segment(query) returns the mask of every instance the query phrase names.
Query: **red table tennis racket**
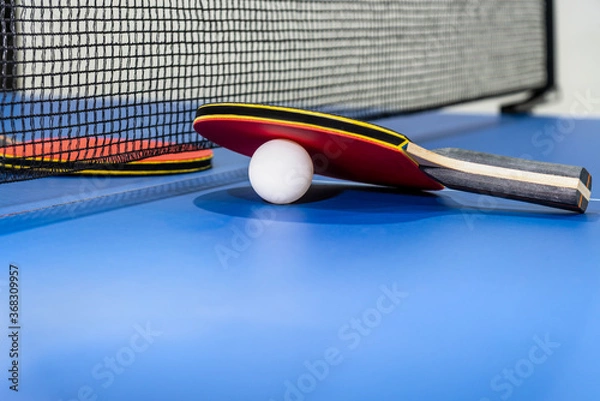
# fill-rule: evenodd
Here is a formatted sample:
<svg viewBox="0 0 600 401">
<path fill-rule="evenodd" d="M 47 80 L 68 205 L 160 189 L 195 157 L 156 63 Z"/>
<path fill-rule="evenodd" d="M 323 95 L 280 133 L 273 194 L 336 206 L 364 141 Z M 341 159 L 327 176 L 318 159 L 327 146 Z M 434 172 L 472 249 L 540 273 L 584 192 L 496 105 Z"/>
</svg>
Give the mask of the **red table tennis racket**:
<svg viewBox="0 0 600 401">
<path fill-rule="evenodd" d="M 159 148 L 157 141 L 145 140 L 119 141 L 115 139 L 90 137 L 74 138 L 37 140 L 20 143 L 7 143 L 4 147 L 0 147 L 0 156 L 6 169 L 24 169 L 31 168 L 41 170 L 61 171 L 61 169 L 70 174 L 85 175 L 119 176 L 162 175 L 195 172 L 210 168 L 212 160 L 212 151 L 208 149 L 186 151 L 159 155 L 128 162 L 109 162 L 101 161 L 109 157 L 116 157 L 126 153 Z M 90 167 L 79 170 L 70 171 L 69 165 L 82 160 L 91 160 Z"/>
<path fill-rule="evenodd" d="M 447 187 L 465 191 L 524 201 L 583 213 L 586 209 L 591 195 L 591 177 L 586 168 L 527 160 L 453 148 L 448 148 L 429 151 L 413 143 L 404 135 L 376 125 L 334 115 L 289 108 L 250 104 L 223 103 L 203 105 L 198 109 L 193 128 L 202 136 L 221 146 L 251 157 L 255 150 L 265 142 L 275 139 L 287 139 L 302 145 L 311 156 L 315 167 L 315 173 L 332 177 L 380 185 L 428 190 L 439 190 Z"/>
</svg>

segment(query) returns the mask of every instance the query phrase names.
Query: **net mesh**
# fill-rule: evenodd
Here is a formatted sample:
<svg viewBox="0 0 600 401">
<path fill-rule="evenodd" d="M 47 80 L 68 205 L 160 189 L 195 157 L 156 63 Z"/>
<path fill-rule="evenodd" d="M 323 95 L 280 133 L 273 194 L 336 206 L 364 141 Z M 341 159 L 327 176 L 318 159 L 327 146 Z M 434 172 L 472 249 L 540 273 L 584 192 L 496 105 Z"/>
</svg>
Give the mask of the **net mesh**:
<svg viewBox="0 0 600 401">
<path fill-rule="evenodd" d="M 227 0 L 71 0 L 55 5 L 43 0 L 3 1 L 1 78 L 2 136 L 7 145 L 1 148 L 0 182 L 28 178 L 81 168 L 105 161 L 126 161 L 167 152 L 202 148 L 212 146 L 194 133 L 191 125 L 197 107 L 208 102 L 244 102 L 274 104 L 326 111 L 363 119 L 429 109 L 480 98 L 544 87 L 547 82 L 545 0 L 387 1 Z M 26 163 L 13 157 L 31 141 L 43 142 Z M 61 168 L 48 168 L 45 161 L 65 158 L 68 163 Z M 108 144 L 120 143 L 115 153 Z"/>
</svg>

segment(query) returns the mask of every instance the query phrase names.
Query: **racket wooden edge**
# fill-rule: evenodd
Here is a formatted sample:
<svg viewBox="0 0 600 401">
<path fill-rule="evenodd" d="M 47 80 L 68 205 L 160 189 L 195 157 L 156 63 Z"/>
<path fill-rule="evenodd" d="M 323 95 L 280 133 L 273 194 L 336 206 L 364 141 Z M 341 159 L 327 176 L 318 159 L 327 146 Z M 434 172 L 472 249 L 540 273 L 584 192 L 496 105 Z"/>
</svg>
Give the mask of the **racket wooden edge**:
<svg viewBox="0 0 600 401">
<path fill-rule="evenodd" d="M 455 148 L 444 148 L 431 151 L 437 154 L 455 159 L 476 163 L 525 171 L 574 178 L 579 178 L 587 187 L 591 189 L 591 177 L 589 173 L 585 168 L 577 166 L 531 160 L 504 156 Z"/>
<path fill-rule="evenodd" d="M 591 197 L 591 176 L 587 170 L 581 167 L 570 166 L 491 155 L 478 152 L 460 150 L 460 160 L 445 155 L 454 155 L 452 151 L 442 150 L 442 154 L 427 150 L 411 143 L 407 147 L 406 152 L 417 161 L 424 172 L 447 187 L 464 191 L 523 201 L 581 213 L 585 212 Z"/>
<path fill-rule="evenodd" d="M 580 213 L 584 213 L 588 207 L 589 199 L 579 188 L 569 188 L 523 182 L 517 182 L 510 180 L 468 173 L 443 168 L 423 166 L 422 170 L 427 174 L 443 183 L 448 188 L 469 192 L 526 202 Z"/>
</svg>

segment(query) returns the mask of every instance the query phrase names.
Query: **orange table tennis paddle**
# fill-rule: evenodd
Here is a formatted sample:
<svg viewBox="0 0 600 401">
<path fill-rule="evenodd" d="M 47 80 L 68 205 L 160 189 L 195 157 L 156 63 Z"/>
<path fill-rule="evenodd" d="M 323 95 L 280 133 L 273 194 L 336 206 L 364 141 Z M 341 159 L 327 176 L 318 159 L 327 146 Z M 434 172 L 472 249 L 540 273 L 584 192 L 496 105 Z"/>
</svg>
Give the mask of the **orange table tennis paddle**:
<svg viewBox="0 0 600 401">
<path fill-rule="evenodd" d="M 140 159 L 135 161 L 123 162 L 104 161 L 109 157 L 117 157 L 124 154 L 159 148 L 157 141 L 147 140 L 120 141 L 116 139 L 89 137 L 37 140 L 20 143 L 10 143 L 0 148 L 0 155 L 5 169 L 25 169 L 29 168 L 41 170 L 59 171 L 63 170 L 70 174 L 84 175 L 121 176 L 160 175 L 195 172 L 207 169 L 211 167 L 213 153 L 211 149 L 192 150 L 174 153 L 169 153 Z M 88 167 L 69 171 L 69 166 L 77 162 L 91 160 Z"/>
<path fill-rule="evenodd" d="M 264 143 L 274 139 L 287 139 L 302 145 L 312 157 L 316 173 L 332 177 L 379 185 L 427 190 L 439 190 L 445 187 L 472 192 L 524 201 L 583 213 L 586 209 L 591 196 L 591 176 L 586 168 L 527 160 L 459 149 L 449 148 L 429 151 L 413 143 L 404 135 L 376 125 L 335 115 L 290 108 L 251 104 L 222 103 L 204 105 L 199 108 L 194 123 L 194 129 L 202 136 L 224 147 L 248 156 Z"/>
</svg>

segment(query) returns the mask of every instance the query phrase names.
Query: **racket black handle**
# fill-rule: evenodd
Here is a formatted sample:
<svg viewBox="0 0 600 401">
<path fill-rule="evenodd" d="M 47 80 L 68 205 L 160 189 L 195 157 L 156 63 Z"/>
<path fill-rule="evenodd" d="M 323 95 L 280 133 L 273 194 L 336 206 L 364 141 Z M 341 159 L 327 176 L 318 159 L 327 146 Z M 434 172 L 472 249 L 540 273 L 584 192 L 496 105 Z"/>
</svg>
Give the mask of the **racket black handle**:
<svg viewBox="0 0 600 401">
<path fill-rule="evenodd" d="M 534 161 L 453 148 L 445 148 L 432 151 L 436 154 L 452 160 L 466 163 L 459 163 L 462 167 L 458 169 L 437 165 L 425 164 L 420 160 L 420 168 L 426 173 L 447 187 L 459 190 L 483 194 L 522 201 L 583 213 L 587 208 L 591 195 L 592 178 L 588 171 L 582 167 Z"/>
</svg>

